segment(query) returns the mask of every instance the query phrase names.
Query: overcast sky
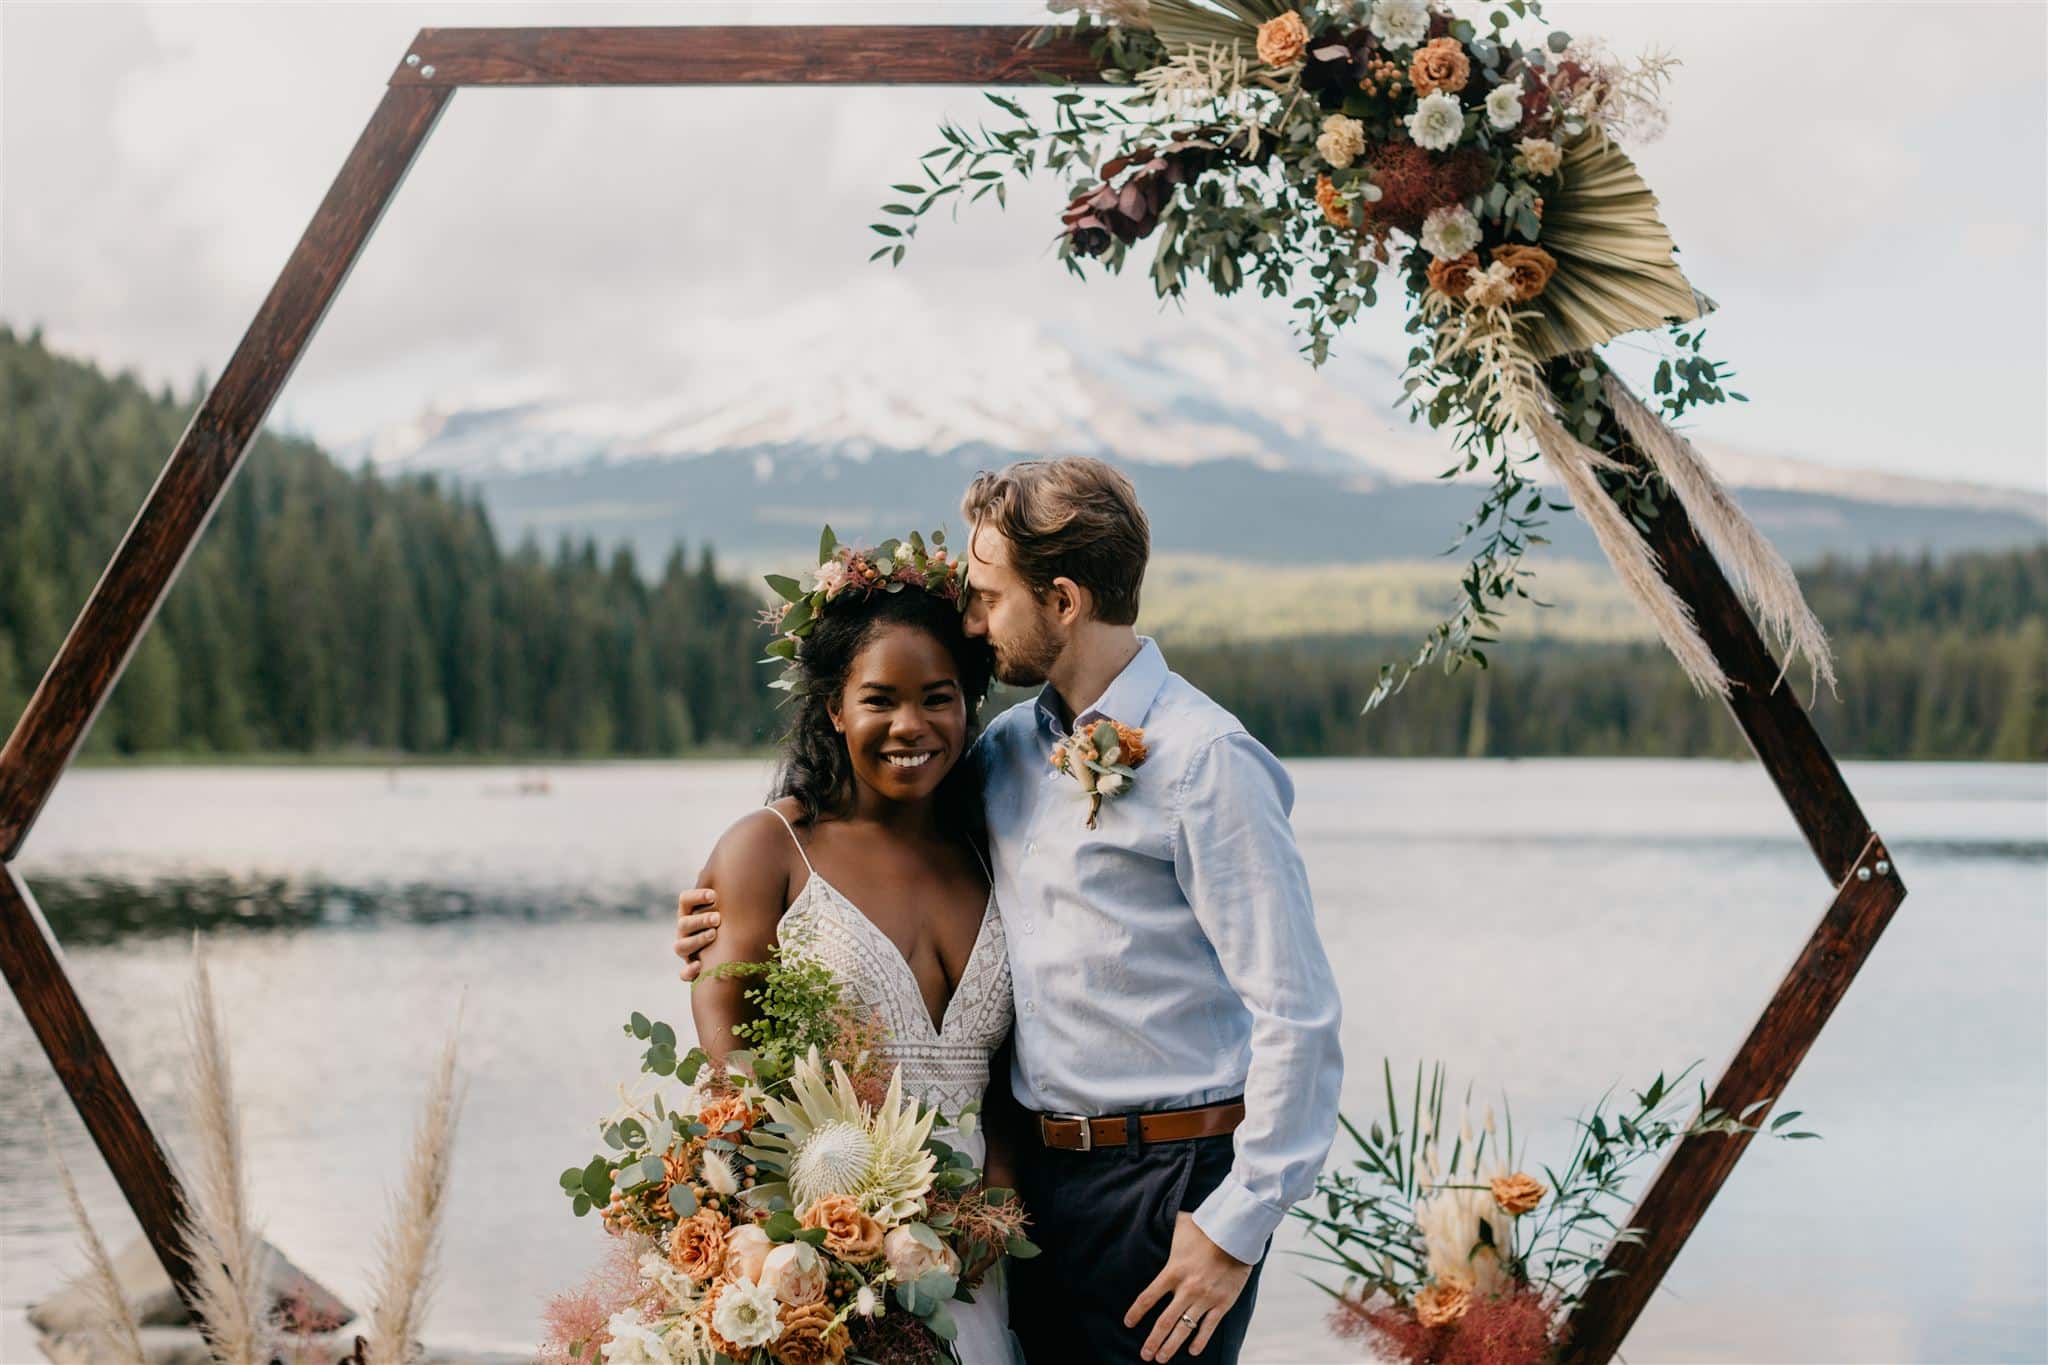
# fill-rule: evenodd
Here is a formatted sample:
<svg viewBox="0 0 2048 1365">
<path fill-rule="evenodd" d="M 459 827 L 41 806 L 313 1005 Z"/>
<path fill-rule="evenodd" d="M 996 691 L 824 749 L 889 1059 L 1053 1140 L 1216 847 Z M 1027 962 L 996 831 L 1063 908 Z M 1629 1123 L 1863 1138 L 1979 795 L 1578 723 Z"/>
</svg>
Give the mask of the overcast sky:
<svg viewBox="0 0 2048 1365">
<path fill-rule="evenodd" d="M 2048 169 L 2048 9 L 2042 5 L 1596 4 L 1556 2 L 1547 11 L 1567 31 L 1605 34 L 1624 55 L 1656 42 L 1681 58 L 1664 139 L 1632 150 L 1661 199 L 1693 282 L 1721 302 L 1709 350 L 1736 365 L 1752 403 L 1704 419 L 1710 439 L 1821 462 L 2032 488 L 2048 488 Z M 457 95 L 273 416 L 338 442 L 448 399 L 545 383 L 632 395 L 688 381 L 670 364 L 668 337 L 836 290 L 864 270 L 875 207 L 929 145 L 941 116 L 975 117 L 981 96 L 969 90 L 466 90 Z M 179 386 L 224 364 L 417 28 L 443 25 L 706 22 L 1032 22 L 1042 11 L 1019 3 L 667 5 L 40 5 L 0 6 L 0 318 L 63 349 Z M 928 230 L 905 269 L 924 287 L 973 309 L 1037 311 L 1137 335 L 1174 326 L 1141 279 L 1073 284 L 1050 254 L 1060 195 L 1050 183 L 999 214 L 991 202 Z M 1395 353 L 1401 313 L 1391 298 L 1351 345 Z M 1247 297 L 1191 307 L 1274 312 Z"/>
</svg>

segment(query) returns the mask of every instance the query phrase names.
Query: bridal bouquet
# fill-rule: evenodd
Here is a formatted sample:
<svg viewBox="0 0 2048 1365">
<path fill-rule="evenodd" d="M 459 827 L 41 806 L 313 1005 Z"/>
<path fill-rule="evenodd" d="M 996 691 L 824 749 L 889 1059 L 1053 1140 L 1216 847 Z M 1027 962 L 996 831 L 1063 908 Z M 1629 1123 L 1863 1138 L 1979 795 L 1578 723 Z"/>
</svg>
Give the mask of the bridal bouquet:
<svg viewBox="0 0 2048 1365">
<path fill-rule="evenodd" d="M 1511 1120 L 1503 1138 L 1489 1109 L 1478 1132 L 1462 1117 L 1446 1151 L 1443 1124 L 1444 1076 L 1436 1067 L 1425 1090 L 1419 1067 L 1405 1127 L 1388 1066 L 1385 1117 L 1363 1133 L 1343 1120 L 1361 1155 L 1347 1167 L 1322 1176 L 1315 1197 L 1293 1210 L 1330 1255 L 1313 1257 L 1346 1271 L 1343 1287 L 1320 1286 L 1334 1298 L 1332 1330 L 1404 1365 L 1537 1365 L 1562 1344 L 1561 1325 L 1602 1268 L 1607 1243 L 1640 1238 L 1641 1229 L 1617 1225 L 1613 1215 L 1625 1212 L 1623 1179 L 1634 1166 L 1688 1135 L 1757 1131 L 1742 1120 L 1764 1105 L 1760 1100 L 1738 1117 L 1706 1107 L 1704 1086 L 1688 1120 L 1674 1101 L 1687 1072 L 1668 1082 L 1662 1075 L 1617 1113 L 1597 1104 L 1564 1168 L 1543 1167 L 1541 1180 L 1516 1165 Z M 1807 1139 L 1815 1133 L 1785 1130 L 1800 1116 L 1796 1109 L 1774 1117 L 1770 1132 L 1784 1139 Z"/>
<path fill-rule="evenodd" d="M 674 1028 L 635 1012 L 624 1029 L 644 1044 L 641 1073 L 658 1078 L 599 1123 L 606 1150 L 561 1173 L 559 1185 L 579 1218 L 595 1210 L 615 1241 L 607 1263 L 580 1290 L 555 1298 L 547 1313 L 551 1337 L 540 1358 L 561 1365 L 834 1365 L 850 1357 L 879 1362 L 948 1360 L 955 1329 L 947 1303 L 967 1299 L 999 1255 L 1034 1256 L 1021 1205 L 1008 1190 L 985 1188 L 969 1157 L 931 1135 L 946 1117 L 905 1097 L 893 1068 L 885 1072 L 822 968 L 777 948 L 773 961 L 740 969 L 761 979 L 749 992 L 762 1016 L 743 1030 L 756 1049 L 731 1053 L 720 1069 L 698 1048 L 679 1056 Z M 667 1076 L 690 1088 L 670 1103 L 658 1089 Z M 972 1132 L 972 1111 L 953 1117 L 955 1128 Z"/>
</svg>

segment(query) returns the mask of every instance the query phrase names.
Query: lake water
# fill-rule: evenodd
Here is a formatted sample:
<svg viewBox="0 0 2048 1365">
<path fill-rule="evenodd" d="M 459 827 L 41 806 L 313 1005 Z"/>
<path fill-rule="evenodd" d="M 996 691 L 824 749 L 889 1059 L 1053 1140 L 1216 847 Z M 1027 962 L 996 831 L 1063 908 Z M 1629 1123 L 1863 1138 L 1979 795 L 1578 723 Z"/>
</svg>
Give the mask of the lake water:
<svg viewBox="0 0 2048 1365">
<path fill-rule="evenodd" d="M 638 1062 L 616 1025 L 634 1008 L 687 1026 L 687 1000 L 668 950 L 673 902 L 726 822 L 762 798 L 761 763 L 556 766 L 545 794 L 522 794 L 515 769 L 77 771 L 66 779 L 23 859 L 99 1029 L 171 1150 L 190 1150 L 176 1084 L 189 926 L 206 925 L 243 1098 L 254 1193 L 267 1236 L 358 1307 L 384 1200 L 435 1051 L 461 1002 L 468 1092 L 430 1340 L 510 1351 L 532 1345 L 545 1295 L 577 1278 L 602 1241 L 594 1221 L 569 1217 L 555 1175 L 595 1150 L 590 1127 Z M 1755 1143 L 1629 1341 L 1631 1361 L 2041 1361 L 2048 1353 L 2048 768 L 1850 764 L 1850 779 L 1913 893 L 1786 1095 L 1825 1141 Z M 1372 1116 L 1382 1056 L 1401 1072 L 1438 1058 L 1483 1095 L 1507 1093 L 1533 1163 L 1568 1156 L 1570 1120 L 1609 1087 L 1728 1055 L 1823 909 L 1830 890 L 1758 768 L 1734 762 L 1297 762 L 1297 826 L 1346 998 L 1347 1110 Z M 21 1311 L 80 1263 L 35 1113 L 49 1105 L 105 1237 L 125 1244 L 133 1223 L 10 996 L 0 1022 L 0 1359 L 36 1358 Z M 1270 1263 L 1247 1359 L 1310 1362 L 1357 1358 L 1322 1330 L 1323 1299 L 1290 1255 Z"/>
</svg>

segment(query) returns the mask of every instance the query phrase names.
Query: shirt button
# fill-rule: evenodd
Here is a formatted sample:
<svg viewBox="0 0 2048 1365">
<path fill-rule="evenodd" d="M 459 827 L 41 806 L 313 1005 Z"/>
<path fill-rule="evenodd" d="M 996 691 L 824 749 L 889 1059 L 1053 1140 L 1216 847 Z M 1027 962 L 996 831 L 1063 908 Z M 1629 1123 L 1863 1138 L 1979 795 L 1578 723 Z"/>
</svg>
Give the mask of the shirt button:
<svg viewBox="0 0 2048 1365">
<path fill-rule="evenodd" d="M 1027 843 L 1027 854 L 1035 854 L 1037 850 L 1037 846 L 1035 841 Z"/>
<path fill-rule="evenodd" d="M 1035 921 L 1030 919 L 1023 920 L 1023 929 L 1025 933 L 1030 934 L 1035 932 Z"/>
<path fill-rule="evenodd" d="M 1036 1006 L 1035 1001 L 1028 1000 L 1024 1002 L 1024 1010 L 1027 1015 L 1035 1014 L 1036 1010 Z"/>
</svg>

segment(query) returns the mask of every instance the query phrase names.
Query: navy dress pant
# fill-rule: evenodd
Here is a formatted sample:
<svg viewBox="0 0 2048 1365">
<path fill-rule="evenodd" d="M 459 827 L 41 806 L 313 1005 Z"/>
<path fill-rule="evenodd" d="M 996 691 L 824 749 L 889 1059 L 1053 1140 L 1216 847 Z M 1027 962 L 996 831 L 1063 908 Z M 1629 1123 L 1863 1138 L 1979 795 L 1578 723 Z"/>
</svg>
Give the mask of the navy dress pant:
<svg viewBox="0 0 2048 1365">
<path fill-rule="evenodd" d="M 1027 1136 L 1018 1155 L 1018 1190 L 1033 1218 L 1029 1236 L 1042 1250 L 1040 1257 L 1009 1262 L 1012 1328 L 1030 1365 L 1129 1365 L 1136 1362 L 1158 1315 L 1167 1311 L 1169 1295 L 1135 1328 L 1123 1327 L 1124 1314 L 1167 1262 L 1178 1213 L 1193 1210 L 1228 1174 L 1235 1155 L 1228 1134 L 1182 1141 L 1127 1145 L 1084 1152 L 1049 1149 Z M 1173 1360 L 1234 1365 L 1246 1336 L 1264 1259 L 1198 1358 L 1189 1356 L 1192 1334 Z"/>
</svg>

